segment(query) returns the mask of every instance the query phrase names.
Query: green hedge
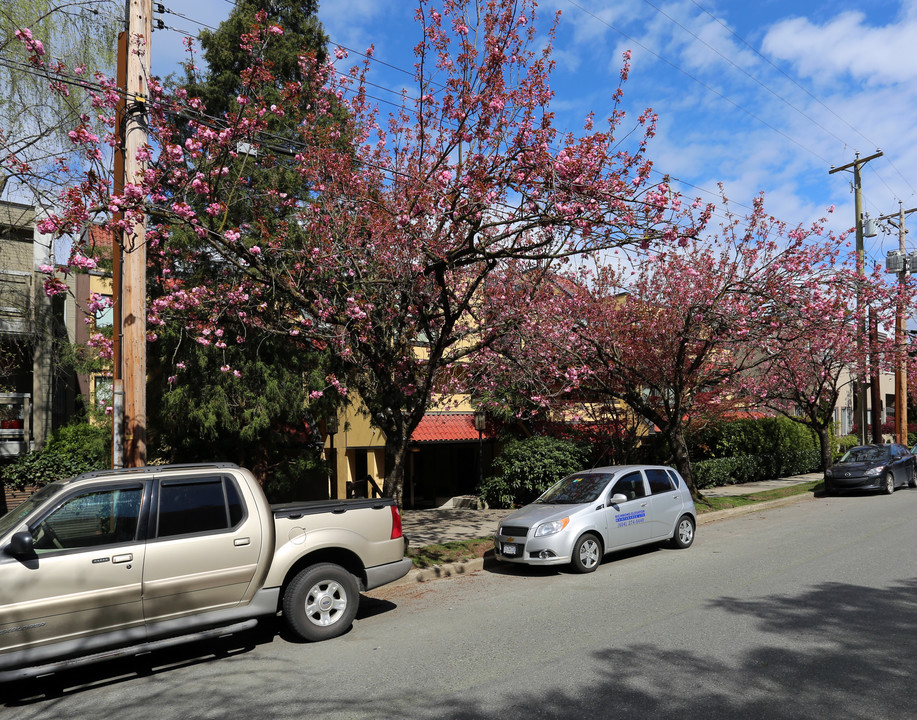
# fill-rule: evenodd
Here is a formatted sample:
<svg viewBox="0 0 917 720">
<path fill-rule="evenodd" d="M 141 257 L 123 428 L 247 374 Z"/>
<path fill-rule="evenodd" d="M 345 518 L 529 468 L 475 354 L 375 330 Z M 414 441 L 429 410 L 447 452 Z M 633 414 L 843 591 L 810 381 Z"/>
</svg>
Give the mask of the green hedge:
<svg viewBox="0 0 917 720">
<path fill-rule="evenodd" d="M 522 439 L 512 439 L 506 442 L 493 464 L 495 474 L 483 480 L 477 492 L 488 506 L 494 508 L 510 508 L 530 503 L 557 481 L 570 474 L 582 469 L 586 465 L 587 455 L 586 449 L 573 442 L 545 436 L 535 436 Z"/>
<path fill-rule="evenodd" d="M 860 444 L 859 436 L 853 435 L 848 435 L 837 439 L 837 445 L 835 453 L 835 459 L 839 459 L 844 454 L 851 448 Z"/>
<path fill-rule="evenodd" d="M 819 471 L 821 463 L 820 451 L 811 449 L 785 453 L 776 471 L 774 457 L 767 455 L 744 455 L 699 461 L 691 465 L 695 486 L 700 489 L 722 485 L 738 484 Z"/>
<path fill-rule="evenodd" d="M 29 487 L 39 487 L 86 472 L 111 467 L 111 428 L 81 422 L 58 429 L 42 449 L 27 454 L 0 468 L 0 476 L 5 485 L 20 490 Z"/>
<path fill-rule="evenodd" d="M 788 418 L 774 417 L 770 418 L 736 420 L 707 427 L 689 437 L 689 449 L 692 459 L 692 470 L 696 486 L 700 489 L 718 485 L 742 483 L 776 478 L 820 470 L 820 447 L 817 435 L 810 429 Z"/>
</svg>

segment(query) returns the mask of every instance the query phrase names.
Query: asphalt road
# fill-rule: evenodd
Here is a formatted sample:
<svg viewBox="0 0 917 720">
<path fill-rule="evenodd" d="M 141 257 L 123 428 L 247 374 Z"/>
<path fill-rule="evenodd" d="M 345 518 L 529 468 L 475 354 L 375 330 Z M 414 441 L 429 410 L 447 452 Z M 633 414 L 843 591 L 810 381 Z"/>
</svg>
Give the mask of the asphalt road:
<svg viewBox="0 0 917 720">
<path fill-rule="evenodd" d="M 685 551 L 656 548 L 612 556 L 592 575 L 506 567 L 414 586 L 385 587 L 366 595 L 353 630 L 342 638 L 315 645 L 293 643 L 269 626 L 245 637 L 106 666 L 1 689 L 0 718 L 123 720 L 127 718 L 392 718 L 425 720 L 487 718 L 908 718 L 917 717 L 917 685 L 913 678 L 917 655 L 917 524 L 917 490 L 899 490 L 892 497 L 867 495 L 820 499 L 701 525 L 694 547 Z"/>
</svg>

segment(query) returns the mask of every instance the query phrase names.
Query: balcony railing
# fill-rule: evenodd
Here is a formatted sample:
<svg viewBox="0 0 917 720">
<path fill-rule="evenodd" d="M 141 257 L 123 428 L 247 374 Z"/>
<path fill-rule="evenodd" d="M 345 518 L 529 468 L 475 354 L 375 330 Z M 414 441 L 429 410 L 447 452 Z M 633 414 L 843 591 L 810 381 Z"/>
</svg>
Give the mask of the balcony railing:
<svg viewBox="0 0 917 720">
<path fill-rule="evenodd" d="M 32 412 L 31 395 L 27 393 L 0 393 L 0 456 L 20 455 L 25 454 L 29 451 L 32 437 L 31 426 L 31 418 Z"/>
</svg>

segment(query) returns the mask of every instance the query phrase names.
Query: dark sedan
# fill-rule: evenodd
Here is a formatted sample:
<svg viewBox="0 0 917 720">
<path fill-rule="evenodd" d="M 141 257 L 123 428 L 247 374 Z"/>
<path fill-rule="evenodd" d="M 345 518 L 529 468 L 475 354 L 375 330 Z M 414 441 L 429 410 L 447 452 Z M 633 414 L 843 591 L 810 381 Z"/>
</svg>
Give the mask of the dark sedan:
<svg viewBox="0 0 917 720">
<path fill-rule="evenodd" d="M 915 468 L 915 456 L 905 446 L 897 444 L 869 445 L 853 447 L 842 457 L 840 461 L 826 471 L 824 481 L 826 494 L 834 494 L 846 490 L 880 490 L 887 494 L 892 494 L 897 487 L 906 486 L 917 487 L 917 468 Z"/>
</svg>

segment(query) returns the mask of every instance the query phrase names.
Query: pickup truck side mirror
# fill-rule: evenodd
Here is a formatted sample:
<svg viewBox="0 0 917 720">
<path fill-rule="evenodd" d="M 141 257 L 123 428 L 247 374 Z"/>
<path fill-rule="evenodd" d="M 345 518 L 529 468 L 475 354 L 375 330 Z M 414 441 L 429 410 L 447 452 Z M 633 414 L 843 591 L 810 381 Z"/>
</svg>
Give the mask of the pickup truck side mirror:
<svg viewBox="0 0 917 720">
<path fill-rule="evenodd" d="M 610 499 L 610 504 L 617 505 L 628 501 L 628 497 L 622 493 L 615 493 Z"/>
<path fill-rule="evenodd" d="M 30 558 L 35 556 L 33 535 L 27 531 L 21 531 L 14 534 L 10 539 L 9 552 L 13 557 L 20 558 Z"/>
</svg>

